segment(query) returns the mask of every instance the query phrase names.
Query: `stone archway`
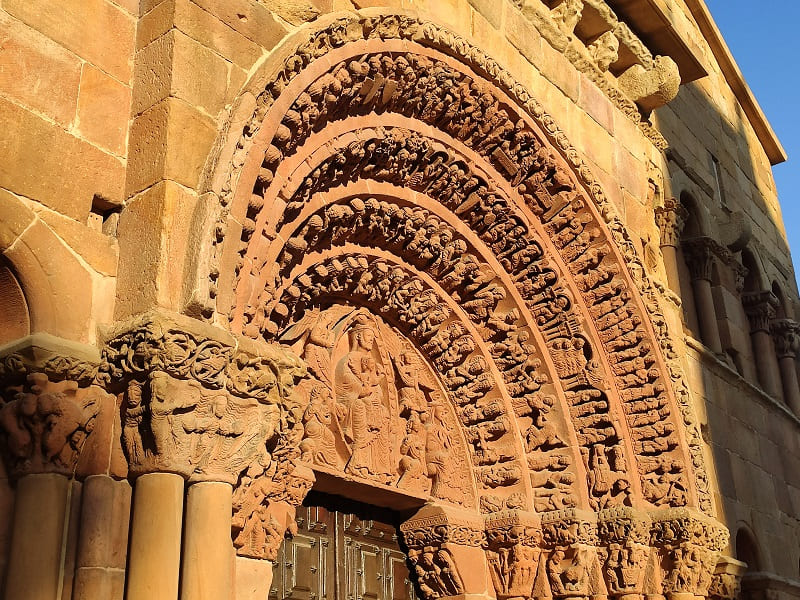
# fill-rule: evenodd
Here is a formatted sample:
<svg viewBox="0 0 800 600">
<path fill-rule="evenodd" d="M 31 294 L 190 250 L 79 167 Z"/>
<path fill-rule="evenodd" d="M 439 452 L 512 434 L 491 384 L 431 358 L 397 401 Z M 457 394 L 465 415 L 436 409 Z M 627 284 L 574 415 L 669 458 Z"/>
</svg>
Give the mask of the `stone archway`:
<svg viewBox="0 0 800 600">
<path fill-rule="evenodd" d="M 321 469 L 390 486 L 415 485 L 446 505 L 450 500 L 434 493 L 439 475 L 428 463 L 422 436 L 436 424 L 426 406 L 438 406 L 441 426 L 452 431 L 451 455 L 469 466 L 464 502 L 471 503 L 476 535 L 466 546 L 482 547 L 497 597 L 547 597 L 660 594 L 706 596 L 728 532 L 714 521 L 698 432 L 657 300 L 626 232 L 585 165 L 541 105 L 490 58 L 453 33 L 408 15 L 377 15 L 335 19 L 286 52 L 286 61 L 263 68 L 242 127 L 228 133 L 220 148 L 237 148 L 208 178 L 209 197 L 219 200 L 205 221 L 211 248 L 196 260 L 200 284 L 189 309 L 242 338 L 290 345 L 309 365 L 304 437 L 297 440 L 297 453 Z M 349 419 L 371 401 L 375 415 L 408 438 L 405 451 L 336 421 L 337 409 Z M 449 543 L 449 517 L 441 515 L 404 528 L 424 545 Z M 358 330 L 375 330 L 385 346 L 359 340 Z M 409 377 L 408 361 L 424 366 L 424 377 Z M 374 454 L 382 444 L 388 456 Z"/>
</svg>

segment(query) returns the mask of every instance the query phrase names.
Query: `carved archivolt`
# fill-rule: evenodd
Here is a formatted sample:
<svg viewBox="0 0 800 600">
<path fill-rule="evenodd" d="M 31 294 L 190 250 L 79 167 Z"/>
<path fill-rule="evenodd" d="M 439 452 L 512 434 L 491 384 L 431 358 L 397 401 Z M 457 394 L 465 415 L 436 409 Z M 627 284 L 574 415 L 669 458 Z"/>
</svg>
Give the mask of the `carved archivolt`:
<svg viewBox="0 0 800 600">
<path fill-rule="evenodd" d="M 300 321 L 334 304 L 362 306 L 381 316 L 418 349 L 441 383 L 455 412 L 460 406 L 448 384 L 465 365 L 476 365 L 464 375 L 497 394 L 496 416 L 459 411 L 464 439 L 475 439 L 474 422 L 507 432 L 477 446 L 507 445 L 503 450 L 478 450 L 495 461 L 486 475 L 474 474 L 480 502 L 485 511 L 506 509 L 517 500 L 517 481 L 524 479 L 524 508 L 544 511 L 583 506 L 597 511 L 611 506 L 708 506 L 702 464 L 683 389 L 675 396 L 669 348 L 659 347 L 665 325 L 628 238 L 579 158 L 535 101 L 491 60 L 456 36 L 410 17 L 390 17 L 338 20 L 295 53 L 269 83 L 241 140 L 243 163 L 222 193 L 210 290 L 217 319 L 227 318 L 235 333 L 276 341 Z M 447 347 L 444 360 L 425 348 Z M 487 377 L 481 377 L 481 360 L 487 364 Z M 422 321 L 428 339 L 417 334 Z"/>
</svg>

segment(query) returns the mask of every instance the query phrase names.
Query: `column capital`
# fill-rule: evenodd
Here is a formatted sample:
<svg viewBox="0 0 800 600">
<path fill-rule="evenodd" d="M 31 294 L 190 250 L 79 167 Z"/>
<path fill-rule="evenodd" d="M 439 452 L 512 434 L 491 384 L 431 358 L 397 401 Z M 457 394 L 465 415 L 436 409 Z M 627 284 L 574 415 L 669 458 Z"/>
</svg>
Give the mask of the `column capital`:
<svg viewBox="0 0 800 600">
<path fill-rule="evenodd" d="M 709 237 L 698 237 L 681 241 L 681 246 L 683 250 L 684 259 L 688 267 L 693 280 L 704 280 L 711 281 L 712 267 L 716 258 L 725 263 L 730 262 L 730 252 L 723 246 L 715 240 Z"/>
<path fill-rule="evenodd" d="M 103 366 L 112 387 L 124 393 L 122 424 L 124 444 L 131 471 L 134 475 L 160 471 L 177 473 L 191 481 L 216 481 L 236 484 L 242 473 L 255 464 L 267 468 L 276 452 L 290 462 L 300 453 L 294 438 L 303 429 L 301 420 L 304 403 L 294 386 L 306 373 L 304 365 L 296 356 L 278 347 L 233 337 L 229 333 L 201 322 L 178 315 L 152 313 L 110 331 L 103 352 Z M 269 443 L 273 453 L 266 451 Z"/>
<path fill-rule="evenodd" d="M 680 238 L 688 217 L 688 211 L 683 207 L 678 199 L 672 198 L 666 198 L 663 205 L 655 208 L 655 220 L 660 232 L 660 246 L 677 247 L 680 242 Z"/>
<path fill-rule="evenodd" d="M 0 360 L 0 450 L 10 475 L 15 478 L 31 474 L 57 473 L 69 476 L 91 472 L 91 467 L 79 469 L 79 463 L 83 449 L 99 421 L 101 410 L 108 417 L 115 406 L 114 398 L 99 386 L 100 357 L 96 349 L 46 334 L 36 334 L 22 339 L 5 347 Z"/>
<path fill-rule="evenodd" d="M 800 349 L 800 323 L 790 319 L 773 319 L 770 324 L 770 332 L 775 343 L 776 353 L 779 359 L 788 357 L 794 359 Z"/>
<path fill-rule="evenodd" d="M 741 579 L 747 568 L 747 564 L 738 560 L 726 556 L 722 556 L 717 563 L 709 590 L 708 597 L 712 600 L 733 600 L 738 597 L 740 588 Z"/>
<path fill-rule="evenodd" d="M 752 333 L 762 331 L 767 332 L 770 328 L 770 322 L 775 318 L 778 301 L 777 297 L 770 291 L 761 291 L 742 294 L 742 304 L 749 321 Z"/>
</svg>

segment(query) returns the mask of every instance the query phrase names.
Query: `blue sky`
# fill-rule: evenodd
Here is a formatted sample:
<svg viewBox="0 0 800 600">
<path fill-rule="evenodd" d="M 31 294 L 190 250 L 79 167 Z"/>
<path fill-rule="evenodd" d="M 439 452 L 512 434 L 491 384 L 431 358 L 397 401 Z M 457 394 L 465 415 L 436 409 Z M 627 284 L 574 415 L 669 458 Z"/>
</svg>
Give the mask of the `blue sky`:
<svg viewBox="0 0 800 600">
<path fill-rule="evenodd" d="M 796 270 L 800 264 L 800 171 L 797 167 L 800 162 L 800 122 L 798 110 L 800 106 L 800 53 L 798 46 L 797 25 L 800 21 L 800 0 L 765 0 L 761 2 L 750 0 L 705 0 L 749 85 L 786 151 L 789 160 L 773 168 L 790 246 Z"/>
</svg>

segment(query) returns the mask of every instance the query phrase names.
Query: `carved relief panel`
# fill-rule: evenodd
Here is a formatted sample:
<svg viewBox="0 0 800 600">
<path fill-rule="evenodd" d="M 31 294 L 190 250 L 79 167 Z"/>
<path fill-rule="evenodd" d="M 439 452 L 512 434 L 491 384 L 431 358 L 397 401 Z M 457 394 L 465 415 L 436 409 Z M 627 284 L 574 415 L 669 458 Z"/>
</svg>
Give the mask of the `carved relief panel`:
<svg viewBox="0 0 800 600">
<path fill-rule="evenodd" d="M 468 467 L 460 458 L 467 456 L 452 407 L 430 368 L 411 343 L 382 320 L 368 312 L 343 305 L 335 305 L 322 310 L 311 310 L 281 336 L 283 342 L 292 344 L 308 365 L 311 379 L 303 384 L 307 389 L 309 402 L 303 416 L 304 434 L 300 447 L 301 459 L 323 471 L 342 472 L 351 477 L 398 488 L 414 495 L 470 503 L 473 496 Z"/>
</svg>

